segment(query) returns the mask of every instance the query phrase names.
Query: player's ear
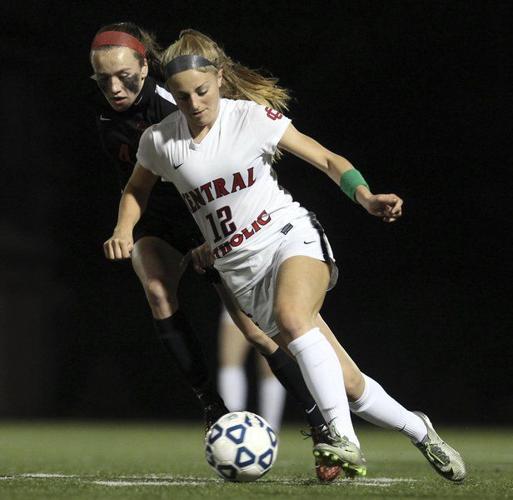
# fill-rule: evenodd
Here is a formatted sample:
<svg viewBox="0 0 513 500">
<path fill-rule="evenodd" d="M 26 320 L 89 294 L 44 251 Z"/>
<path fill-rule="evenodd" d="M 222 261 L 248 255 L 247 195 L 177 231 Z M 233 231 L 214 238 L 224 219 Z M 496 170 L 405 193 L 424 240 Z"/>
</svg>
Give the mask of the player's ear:
<svg viewBox="0 0 513 500">
<path fill-rule="evenodd" d="M 146 58 L 144 58 L 144 62 L 141 71 L 141 76 L 142 78 L 146 78 L 148 74 L 148 63 Z"/>
</svg>

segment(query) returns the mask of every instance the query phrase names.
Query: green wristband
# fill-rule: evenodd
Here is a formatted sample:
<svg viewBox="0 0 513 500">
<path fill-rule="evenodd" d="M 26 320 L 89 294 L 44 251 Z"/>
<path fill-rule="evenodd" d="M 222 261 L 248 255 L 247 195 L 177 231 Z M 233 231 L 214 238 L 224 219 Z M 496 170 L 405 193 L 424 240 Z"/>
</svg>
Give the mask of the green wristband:
<svg viewBox="0 0 513 500">
<path fill-rule="evenodd" d="M 357 169 L 354 168 L 347 171 L 341 176 L 340 181 L 340 188 L 349 198 L 355 202 L 357 202 L 355 195 L 357 187 L 361 185 L 366 186 L 364 187 L 369 188 L 369 186 L 361 174 Z"/>
</svg>

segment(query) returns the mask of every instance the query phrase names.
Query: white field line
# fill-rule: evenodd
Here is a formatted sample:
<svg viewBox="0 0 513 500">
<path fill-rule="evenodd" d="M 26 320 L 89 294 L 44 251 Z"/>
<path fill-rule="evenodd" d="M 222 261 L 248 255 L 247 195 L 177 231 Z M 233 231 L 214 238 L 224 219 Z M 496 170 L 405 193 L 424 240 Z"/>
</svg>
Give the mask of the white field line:
<svg viewBox="0 0 513 500">
<path fill-rule="evenodd" d="M 22 473 L 24 474 L 19 474 L 20 477 L 23 477 L 36 479 L 43 478 L 43 479 L 48 478 L 66 478 L 64 479 L 73 478 L 80 478 L 80 476 L 76 475 L 71 475 L 56 473 Z"/>
<path fill-rule="evenodd" d="M 381 478 L 373 478 L 359 479 L 355 480 L 347 479 L 340 482 L 343 484 L 350 484 L 356 486 L 368 486 L 385 487 L 389 487 L 395 484 L 402 483 L 412 483 L 416 481 L 415 479 L 403 478 L 389 478 L 383 477 Z"/>
<path fill-rule="evenodd" d="M 186 481 L 180 480 L 170 481 L 166 480 L 162 481 L 146 481 L 142 480 L 136 481 L 128 481 L 110 480 L 108 481 L 91 481 L 91 485 L 92 484 L 103 486 L 118 487 L 143 486 L 204 486 L 208 484 L 208 481 Z"/>
<path fill-rule="evenodd" d="M 223 483 L 222 479 L 212 478 L 178 477 L 152 474 L 141 476 L 123 476 L 113 479 L 104 480 L 72 474 L 48 473 L 29 473 L 17 474 L 6 476 L 0 476 L 0 480 L 9 481 L 43 479 L 53 479 L 76 480 L 82 483 L 94 484 L 99 486 L 116 487 L 147 486 L 204 486 L 208 484 Z M 405 478 L 395 478 L 381 477 L 379 478 L 363 478 L 355 480 L 346 479 L 337 481 L 332 485 L 341 487 L 354 486 L 377 487 L 383 488 L 391 486 L 398 483 L 412 483 L 416 481 L 415 479 Z M 281 479 L 269 480 L 264 480 L 259 482 L 259 484 L 279 484 L 296 486 L 303 484 L 311 484 L 311 480 Z"/>
</svg>

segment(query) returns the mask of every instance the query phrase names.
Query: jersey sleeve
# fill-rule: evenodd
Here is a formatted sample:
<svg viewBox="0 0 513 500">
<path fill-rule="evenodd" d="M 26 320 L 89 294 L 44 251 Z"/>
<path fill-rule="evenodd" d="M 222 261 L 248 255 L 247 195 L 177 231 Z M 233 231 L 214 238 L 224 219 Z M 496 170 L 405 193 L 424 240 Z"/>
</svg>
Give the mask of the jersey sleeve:
<svg viewBox="0 0 513 500">
<path fill-rule="evenodd" d="M 137 160 L 138 164 L 160 177 L 164 176 L 161 170 L 161 163 L 154 140 L 153 127 L 148 127 L 143 133 L 140 139 L 137 154 Z"/>
<path fill-rule="evenodd" d="M 278 144 L 291 121 L 281 113 L 269 107 L 262 106 L 255 103 L 250 103 L 250 109 L 248 115 L 248 119 L 251 132 L 261 146 L 264 153 L 272 155 L 276 152 Z"/>
</svg>

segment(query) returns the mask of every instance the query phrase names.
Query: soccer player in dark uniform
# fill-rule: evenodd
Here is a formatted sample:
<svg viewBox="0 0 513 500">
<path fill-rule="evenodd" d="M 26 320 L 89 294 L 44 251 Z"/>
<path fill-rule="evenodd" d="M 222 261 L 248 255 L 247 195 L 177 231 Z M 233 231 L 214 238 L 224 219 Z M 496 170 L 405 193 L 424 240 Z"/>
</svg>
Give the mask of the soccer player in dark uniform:
<svg viewBox="0 0 513 500">
<path fill-rule="evenodd" d="M 179 308 L 177 297 L 177 288 L 183 269 L 183 256 L 202 241 L 201 235 L 195 228 L 191 217 L 180 196 L 172 184 L 159 181 L 153 190 L 149 199 L 146 212 L 134 230 L 134 243 L 131 252 L 132 265 L 143 286 L 154 319 L 155 331 L 203 405 L 207 427 L 228 411 L 217 392 L 209 374 L 198 340 L 185 316 Z M 177 109 L 169 92 L 150 75 L 149 70 L 158 77 L 160 64 L 157 45 L 152 36 L 132 23 L 118 23 L 100 29 L 94 39 L 91 49 L 91 62 L 95 72 L 94 77 L 105 98 L 98 99 L 97 124 L 101 141 L 117 172 L 121 189 L 125 186 L 134 168 L 136 152 L 141 134 L 150 125 L 158 122 Z"/>
<path fill-rule="evenodd" d="M 149 197 L 145 212 L 134 229 L 132 243 L 123 247 L 116 245 L 105 249 L 107 254 L 110 249 L 117 258 L 129 257 L 143 287 L 152 312 L 156 332 L 203 406 L 207 428 L 228 410 L 216 390 L 208 372 L 199 342 L 178 304 L 177 287 L 184 269 L 184 255 L 203 240 L 185 204 L 172 184 L 158 181 Z M 160 72 L 158 46 L 150 35 L 132 23 L 119 23 L 101 28 L 94 37 L 91 48 L 91 61 L 94 71 L 94 77 L 104 97 L 98 107 L 97 122 L 101 140 L 107 153 L 116 167 L 122 190 L 132 173 L 140 136 L 149 125 L 159 122 L 177 108 L 170 93 L 149 74 L 151 68 L 152 74 L 158 77 Z M 244 315 L 225 288 L 219 283 L 213 283 L 237 326 L 264 356 L 276 376 L 306 412 L 314 443 L 325 439 L 327 429 L 323 418 L 308 390 L 296 363 Z M 316 472 L 320 480 L 331 481 L 340 473 L 340 467 L 316 466 Z"/>
</svg>

